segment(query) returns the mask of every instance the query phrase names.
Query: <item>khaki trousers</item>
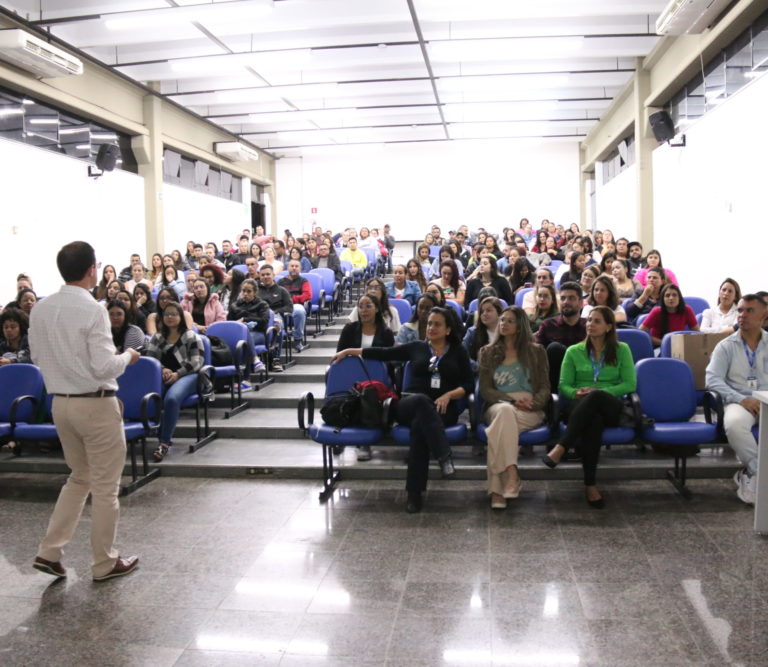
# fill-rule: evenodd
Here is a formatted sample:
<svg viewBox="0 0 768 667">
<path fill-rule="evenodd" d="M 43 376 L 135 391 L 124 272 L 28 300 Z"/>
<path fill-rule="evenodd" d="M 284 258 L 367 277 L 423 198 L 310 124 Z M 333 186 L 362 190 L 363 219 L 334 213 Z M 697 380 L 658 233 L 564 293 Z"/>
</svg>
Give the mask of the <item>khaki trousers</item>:
<svg viewBox="0 0 768 667">
<path fill-rule="evenodd" d="M 505 487 L 504 473 L 508 467 L 518 463 L 519 445 L 519 432 L 530 430 L 544 422 L 544 411 L 527 411 L 521 410 L 510 404 L 504 403 L 496 403 L 488 408 L 485 412 L 485 422 L 489 425 L 486 430 L 488 444 L 487 453 L 487 468 L 488 492 L 502 494 Z"/>
<path fill-rule="evenodd" d="M 63 549 L 73 536 L 89 493 L 92 494 L 91 520 L 92 572 L 95 577 L 110 573 L 119 555 L 114 545 L 119 514 L 119 485 L 126 455 L 126 445 L 123 428 L 121 404 L 116 397 L 102 398 L 70 398 L 54 396 L 52 408 L 53 419 L 63 448 L 65 460 L 71 472 L 60 493 L 48 526 L 47 533 L 39 548 L 38 556 L 54 562 L 61 560 Z"/>
</svg>

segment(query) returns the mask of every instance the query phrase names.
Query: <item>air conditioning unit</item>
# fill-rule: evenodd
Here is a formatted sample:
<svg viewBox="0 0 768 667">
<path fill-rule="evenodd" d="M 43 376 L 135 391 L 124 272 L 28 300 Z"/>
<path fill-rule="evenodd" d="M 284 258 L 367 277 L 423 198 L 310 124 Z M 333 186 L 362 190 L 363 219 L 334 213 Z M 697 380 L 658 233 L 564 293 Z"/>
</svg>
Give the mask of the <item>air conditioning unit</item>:
<svg viewBox="0 0 768 667">
<path fill-rule="evenodd" d="M 239 142 L 216 142 L 214 145 L 214 152 L 221 156 L 233 161 L 256 161 L 260 158 L 257 151 Z"/>
<path fill-rule="evenodd" d="M 661 35 L 672 35 L 699 34 L 705 31 L 719 16 L 732 0 L 671 0 L 657 20 L 656 25 L 656 34 Z"/>
<path fill-rule="evenodd" d="M 74 75 L 81 75 L 83 71 L 82 61 L 63 50 L 51 44 L 20 29 L 0 30 L 0 59 L 29 72 L 41 78 L 49 78 Z"/>
</svg>

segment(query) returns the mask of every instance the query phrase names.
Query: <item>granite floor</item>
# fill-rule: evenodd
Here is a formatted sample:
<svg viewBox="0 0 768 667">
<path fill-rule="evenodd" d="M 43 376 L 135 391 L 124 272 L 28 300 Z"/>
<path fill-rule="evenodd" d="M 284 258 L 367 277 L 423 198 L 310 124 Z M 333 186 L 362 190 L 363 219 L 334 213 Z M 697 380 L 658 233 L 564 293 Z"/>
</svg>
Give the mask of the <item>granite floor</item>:
<svg viewBox="0 0 768 667">
<path fill-rule="evenodd" d="M 602 485 L 608 506 L 602 512 L 586 507 L 578 481 L 526 481 L 521 497 L 502 513 L 489 510 L 481 481 L 432 482 L 422 514 L 405 514 L 401 481 L 345 481 L 327 505 L 318 504 L 316 483 L 297 480 L 235 480 L 162 477 L 124 500 L 118 541 L 125 554 L 139 554 L 142 566 L 134 575 L 102 584 L 92 584 L 89 571 L 88 510 L 64 560 L 71 576 L 57 583 L 29 567 L 63 477 L 51 475 L 4 474 L 0 479 L 0 664 L 5 665 L 437 665 L 768 665 L 768 542 L 751 531 L 753 511 L 736 499 L 731 480 L 692 480 L 693 500 L 685 501 L 664 481 L 612 481 Z"/>
</svg>

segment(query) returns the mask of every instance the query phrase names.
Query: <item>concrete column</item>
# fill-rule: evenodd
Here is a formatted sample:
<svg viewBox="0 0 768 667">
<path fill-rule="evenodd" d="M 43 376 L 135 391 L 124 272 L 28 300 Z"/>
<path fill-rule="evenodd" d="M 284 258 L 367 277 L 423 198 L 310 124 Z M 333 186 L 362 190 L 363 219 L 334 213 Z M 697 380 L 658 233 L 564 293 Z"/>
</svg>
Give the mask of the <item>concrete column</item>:
<svg viewBox="0 0 768 667">
<path fill-rule="evenodd" d="M 145 207 L 146 255 L 147 263 L 154 252 L 164 252 L 165 246 L 163 215 L 163 171 L 162 110 L 160 98 L 149 94 L 143 99 L 144 124 L 149 134 L 133 137 L 132 146 L 138 163 L 139 175 L 144 179 Z"/>
<path fill-rule="evenodd" d="M 580 177 L 579 184 L 579 225 L 581 230 L 591 229 L 591 221 L 589 220 L 588 211 L 586 186 L 590 176 L 580 168 L 579 173 Z M 585 155 L 585 148 L 581 145 L 579 152 L 579 165 L 583 164 Z"/>
<path fill-rule="evenodd" d="M 652 153 L 657 144 L 650 129 L 648 118 L 648 111 L 644 102 L 650 94 L 650 72 L 642 69 L 642 59 L 636 59 L 636 72 L 634 80 L 634 103 L 635 119 L 634 126 L 635 148 L 636 198 L 636 231 L 635 238 L 641 242 L 646 252 L 653 247 L 654 240 L 653 195 L 653 176 Z"/>
</svg>

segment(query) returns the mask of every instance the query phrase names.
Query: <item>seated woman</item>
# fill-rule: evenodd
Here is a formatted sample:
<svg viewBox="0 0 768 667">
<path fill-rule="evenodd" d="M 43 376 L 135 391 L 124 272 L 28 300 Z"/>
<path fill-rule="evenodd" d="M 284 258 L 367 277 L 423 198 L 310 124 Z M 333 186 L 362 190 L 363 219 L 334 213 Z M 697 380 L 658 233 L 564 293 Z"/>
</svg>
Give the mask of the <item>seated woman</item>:
<svg viewBox="0 0 768 667">
<path fill-rule="evenodd" d="M 617 258 L 613 260 L 611 271 L 618 295 L 620 299 L 634 298 L 642 292 L 642 286 L 630 276 L 631 270 L 628 261 L 620 258 Z"/>
<path fill-rule="evenodd" d="M 406 485 L 407 497 L 406 512 L 414 513 L 422 510 L 422 493 L 426 490 L 430 455 L 437 459 L 444 477 L 452 477 L 455 473 L 450 446 L 444 428 L 456 424 L 463 406 L 460 402 L 472 393 L 473 377 L 466 351 L 460 343 L 457 318 L 451 309 L 435 308 L 430 313 L 427 326 L 427 342 L 417 341 L 389 348 L 374 347 L 341 349 L 333 358 L 333 363 L 352 355 L 387 362 L 411 362 L 410 384 L 404 388 L 403 394 L 395 409 L 394 418 L 399 424 L 410 427 L 410 442 Z"/>
<path fill-rule="evenodd" d="M 155 310 L 147 316 L 146 323 L 146 333 L 151 336 L 158 332 L 159 317 L 158 314 L 170 303 L 180 303 L 180 299 L 174 290 L 170 288 L 161 288 L 158 293 L 155 302 Z M 190 313 L 186 312 L 184 314 L 185 324 L 187 328 L 194 331 L 196 328 L 194 322 Z"/>
<path fill-rule="evenodd" d="M 486 345 L 494 343 L 498 336 L 498 323 L 503 307 L 498 298 L 490 296 L 482 299 L 474 316 L 475 324 L 466 330 L 462 343 L 468 354 L 473 372 L 477 371 L 479 350 Z"/>
<path fill-rule="evenodd" d="M 209 263 L 202 268 L 200 272 L 201 276 L 207 283 L 212 294 L 220 294 L 224 287 L 224 281 L 225 273 L 222 268 L 214 264 Z"/>
<path fill-rule="evenodd" d="M 583 295 L 584 306 L 591 291 L 592 285 L 597 277 L 600 275 L 599 268 L 596 264 L 591 266 L 586 267 L 582 273 L 579 283 L 582 289 Z"/>
<path fill-rule="evenodd" d="M 430 245 L 423 243 L 417 247 L 416 258 L 425 276 L 431 276 L 432 258 L 430 255 Z"/>
<path fill-rule="evenodd" d="M 272 266 L 275 275 L 276 275 L 284 270 L 284 265 L 277 258 L 273 247 L 267 246 L 263 251 L 263 259 L 259 263 L 259 268 L 265 265 L 269 265 Z"/>
<path fill-rule="evenodd" d="M 536 235 L 537 240 L 531 249 L 531 251 L 538 254 L 546 252 L 546 242 L 549 237 L 549 232 L 541 228 Z"/>
<path fill-rule="evenodd" d="M 200 278 L 199 274 L 193 270 L 189 270 L 185 275 L 185 279 L 186 293 L 192 294 L 193 290 L 194 281 Z M 181 299 L 184 295 L 179 298 Z"/>
<path fill-rule="evenodd" d="M 418 340 L 422 341 L 426 339 L 426 329 L 428 317 L 431 310 L 438 305 L 437 299 L 429 294 L 424 294 L 419 299 L 413 314 L 410 320 L 402 325 L 395 339 L 395 343 L 399 345 Z"/>
<path fill-rule="evenodd" d="M 387 282 L 386 287 L 387 295 L 389 299 L 393 299 L 398 298 L 406 300 L 412 306 L 414 306 L 422 292 L 417 282 L 406 279 L 407 270 L 406 266 L 399 264 L 394 266 L 393 273 L 393 281 Z"/>
<path fill-rule="evenodd" d="M 134 300 L 140 313 L 144 315 L 145 318 L 156 311 L 156 306 L 151 294 L 150 289 L 142 283 L 138 283 L 133 292 Z"/>
<path fill-rule="evenodd" d="M 545 243 L 545 251 L 550 257 L 551 261 L 563 261 L 564 257 L 562 252 L 555 238 L 549 235 Z"/>
<path fill-rule="evenodd" d="M 679 284 L 673 272 L 667 268 L 663 267 L 661 256 L 659 251 L 655 249 L 651 249 L 648 253 L 645 259 L 646 264 L 645 268 L 638 270 L 634 277 L 644 288 L 647 283 L 647 275 L 649 270 L 655 268 L 663 268 L 667 283 L 668 282 L 679 286 Z"/>
<path fill-rule="evenodd" d="M 446 303 L 445 295 L 441 286 L 436 283 L 430 283 L 427 287 L 424 293 L 429 295 L 433 297 L 436 301 L 439 307 L 444 307 Z"/>
<path fill-rule="evenodd" d="M 159 253 L 153 253 L 151 260 L 151 265 L 147 277 L 153 284 L 156 284 L 160 278 L 164 264 L 164 257 Z"/>
<path fill-rule="evenodd" d="M 299 246 L 294 245 L 288 252 L 288 260 L 294 259 L 300 262 L 301 268 L 301 273 L 308 273 L 312 270 L 312 266 L 310 260 L 301 250 Z"/>
<path fill-rule="evenodd" d="M 616 258 L 615 253 L 606 252 L 602 257 L 599 263 L 600 274 L 612 278 L 612 265 Z"/>
<path fill-rule="evenodd" d="M 428 284 L 425 276 L 420 264 L 417 259 L 413 258 L 406 263 L 407 280 L 414 282 L 417 284 L 421 293 L 425 293 Z"/>
<path fill-rule="evenodd" d="M 635 297 L 634 301 L 628 306 L 627 311 L 628 318 L 634 321 L 641 315 L 650 313 L 652 309 L 662 303 L 660 295 L 661 290 L 666 283 L 666 279 L 665 270 L 660 267 L 654 267 L 648 271 L 646 278 L 647 284 L 641 293 Z"/>
<path fill-rule="evenodd" d="M 266 301 L 258 297 L 258 285 L 254 279 L 245 279 L 242 283 L 237 299 L 230 303 L 227 320 L 244 323 L 248 327 L 250 343 L 252 348 L 265 343 L 266 332 L 271 323 L 272 314 Z M 253 365 L 253 372 L 260 372 L 265 370 L 264 363 L 256 358 Z"/>
<path fill-rule="evenodd" d="M 582 251 L 574 251 L 570 257 L 570 268 L 560 277 L 561 284 L 567 282 L 580 282 L 581 275 L 585 268 L 587 260 L 587 256 Z"/>
<path fill-rule="evenodd" d="M 509 498 L 518 498 L 522 485 L 518 471 L 519 433 L 539 426 L 544 420 L 544 409 L 550 399 L 549 369 L 545 348 L 533 343 L 527 317 L 522 309 L 515 305 L 503 310 L 499 319 L 498 340 L 480 349 L 479 366 L 480 392 L 485 404 L 484 420 L 488 425 L 486 432 L 488 441 L 487 466 L 488 492 L 491 496 L 491 508 L 504 509 Z"/>
<path fill-rule="evenodd" d="M 115 267 L 108 264 L 103 267 L 102 273 L 102 277 L 98 285 L 94 289 L 92 293 L 97 301 L 104 301 L 107 297 L 107 286 L 112 282 L 117 280 L 117 273 Z"/>
<path fill-rule="evenodd" d="M 441 264 L 445 261 L 453 260 L 455 264 L 460 276 L 464 276 L 464 268 L 461 262 L 458 260 L 452 247 L 448 245 L 443 245 L 440 249 L 439 253 L 432 263 L 430 269 L 430 278 L 435 279 L 439 277 Z"/>
<path fill-rule="evenodd" d="M 162 366 L 162 375 L 164 387 L 163 409 L 159 432 L 159 445 L 153 453 L 154 460 L 160 462 L 165 458 L 171 446 L 182 403 L 197 390 L 197 372 L 202 368 L 204 360 L 204 350 L 202 340 L 191 330 L 187 328 L 181 304 L 171 302 L 160 312 L 161 318 L 158 327 L 158 332 L 154 334 L 147 345 L 145 355 L 159 360 Z"/>
<path fill-rule="evenodd" d="M 190 313 L 195 324 L 200 333 L 204 333 L 210 324 L 226 320 L 226 314 L 221 305 L 217 294 L 212 294 L 206 281 L 200 277 L 194 280 L 192 294 L 186 293 L 183 298 L 181 303 L 183 310 Z"/>
<path fill-rule="evenodd" d="M 181 254 L 179 250 L 174 250 L 170 253 L 173 259 L 173 264 L 177 271 L 184 271 L 189 270 L 190 267 L 186 258 Z"/>
<path fill-rule="evenodd" d="M 539 285 L 535 291 L 535 307 L 532 313 L 528 314 L 529 323 L 532 334 L 537 332 L 540 326 L 543 321 L 559 314 L 559 310 L 556 290 L 553 285 Z"/>
<path fill-rule="evenodd" d="M 115 299 L 123 303 L 128 312 L 129 318 L 129 323 L 137 325 L 144 333 L 146 330 L 146 317 L 139 309 L 131 292 L 123 289 L 116 294 Z"/>
<path fill-rule="evenodd" d="M 440 266 L 440 278 L 431 281 L 442 289 L 445 299 L 449 299 L 454 301 L 463 307 L 465 302 L 465 285 L 460 279 L 454 260 L 448 260 L 442 262 Z"/>
<path fill-rule="evenodd" d="M 727 278 L 720 284 L 716 308 L 710 308 L 703 311 L 700 329 L 703 333 L 733 333 L 738 314 L 736 306 L 741 297 L 740 285 L 733 279 Z"/>
<path fill-rule="evenodd" d="M 586 305 L 582 308 L 582 317 L 586 319 L 593 308 L 597 306 L 606 306 L 614 312 L 616 324 L 627 322 L 627 316 L 624 308 L 620 305 L 618 296 L 612 279 L 604 275 L 599 275 L 592 283 Z"/>
<path fill-rule="evenodd" d="M 526 288 L 532 287 L 535 281 L 535 273 L 536 269 L 530 262 L 524 254 L 524 249 L 518 248 L 519 257 L 513 264 L 509 264 L 505 271 L 509 273 L 509 282 L 514 295 L 519 291 Z"/>
<path fill-rule="evenodd" d="M 466 293 L 465 300 L 468 305 L 474 300 L 478 298 L 478 294 L 483 287 L 491 287 L 495 290 L 497 297 L 504 300 L 508 305 L 514 303 L 514 296 L 508 280 L 498 274 L 497 262 L 492 256 L 486 256 L 480 260 L 476 274 L 466 282 Z"/>
<path fill-rule="evenodd" d="M 27 314 L 19 309 L 6 307 L 0 315 L 0 330 L 2 334 L 0 341 L 0 366 L 12 363 L 31 363 L 30 351 L 27 336 L 29 321 Z"/>
<path fill-rule="evenodd" d="M 224 277 L 224 286 L 222 290 L 219 294 L 219 299 L 223 309 L 228 312 L 230 304 L 234 303 L 238 298 L 240 289 L 243 282 L 246 278 L 246 274 L 233 268 L 228 271 Z"/>
<path fill-rule="evenodd" d="M 692 309 L 686 304 L 678 286 L 670 283 L 662 288 L 660 294 L 660 306 L 655 306 L 650 312 L 639 328 L 650 333 L 654 347 L 660 346 L 663 336 L 668 333 L 685 330 L 698 331 L 699 327 L 696 317 Z"/>
<path fill-rule="evenodd" d="M 394 345 L 394 334 L 385 322 L 381 303 L 375 295 L 366 293 L 359 298 L 356 307 L 358 320 L 347 323 L 342 329 L 337 346 L 337 352 L 349 348 L 390 347 Z"/>
<path fill-rule="evenodd" d="M 24 312 L 29 317 L 32 309 L 37 302 L 37 296 L 33 289 L 28 287 L 22 287 L 18 292 L 15 300 L 6 304 L 5 308 L 15 308 Z"/>
<path fill-rule="evenodd" d="M 131 266 L 131 271 L 132 279 L 125 283 L 125 288 L 132 293 L 136 284 L 141 283 L 146 284 L 151 289 L 153 285 L 153 282 L 147 278 L 146 272 L 144 266 L 138 262 Z"/>
<path fill-rule="evenodd" d="M 160 287 L 173 289 L 181 300 L 186 291 L 186 283 L 180 278 L 178 270 L 173 266 L 166 266 L 163 270 L 161 277 Z"/>
<path fill-rule="evenodd" d="M 603 428 L 617 426 L 623 406 L 621 397 L 636 390 L 636 377 L 632 354 L 627 344 L 618 341 L 613 310 L 604 306 L 596 306 L 587 319 L 587 337 L 585 342 L 568 347 L 562 363 L 559 388 L 560 394 L 571 402 L 567 407 L 567 428 L 565 434 L 542 460 L 548 467 L 555 468 L 569 449 L 577 447 L 581 453 L 585 488 L 586 501 L 592 508 L 603 509 L 605 502 L 596 485 L 596 473 L 602 441 Z"/>
<path fill-rule="evenodd" d="M 258 263 L 261 263 L 264 259 L 261 246 L 259 243 L 251 243 L 249 249 L 250 255 L 256 259 Z"/>
<path fill-rule="evenodd" d="M 366 293 L 375 296 L 379 303 L 384 317 L 385 325 L 392 331 L 393 335 L 399 331 L 401 324 L 398 310 L 393 306 L 389 304 L 387 291 L 384 282 L 379 278 L 372 278 L 366 282 Z M 358 310 L 356 306 L 351 312 L 348 318 L 350 322 L 355 322 L 358 318 Z"/>
<path fill-rule="evenodd" d="M 123 302 L 116 299 L 107 303 L 107 309 L 109 315 L 112 337 L 117 353 L 119 354 L 130 348 L 141 351 L 145 345 L 145 337 L 143 331 L 135 325 L 130 323 L 130 316 L 128 310 Z"/>
</svg>

